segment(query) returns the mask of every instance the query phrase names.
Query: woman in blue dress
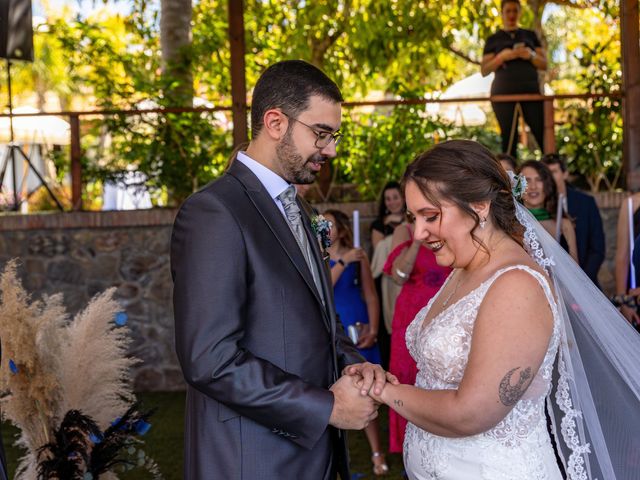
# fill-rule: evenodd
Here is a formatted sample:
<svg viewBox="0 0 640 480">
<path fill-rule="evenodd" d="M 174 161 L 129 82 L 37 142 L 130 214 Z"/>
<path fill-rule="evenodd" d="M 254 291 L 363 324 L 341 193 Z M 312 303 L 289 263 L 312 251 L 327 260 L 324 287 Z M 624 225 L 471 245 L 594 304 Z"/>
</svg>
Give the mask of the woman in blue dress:
<svg viewBox="0 0 640 480">
<path fill-rule="evenodd" d="M 349 217 L 339 210 L 328 210 L 323 214 L 332 225 L 330 232 L 331 245 L 327 249 L 330 256 L 331 275 L 333 284 L 336 309 L 343 326 L 367 361 L 377 364 L 381 362 L 380 352 L 376 343 L 380 318 L 379 304 L 368 258 L 362 248 L 353 248 L 353 237 Z M 373 471 L 375 475 L 385 475 L 389 471 L 381 446 L 378 422 L 376 418 L 364 429 L 372 452 Z"/>
</svg>

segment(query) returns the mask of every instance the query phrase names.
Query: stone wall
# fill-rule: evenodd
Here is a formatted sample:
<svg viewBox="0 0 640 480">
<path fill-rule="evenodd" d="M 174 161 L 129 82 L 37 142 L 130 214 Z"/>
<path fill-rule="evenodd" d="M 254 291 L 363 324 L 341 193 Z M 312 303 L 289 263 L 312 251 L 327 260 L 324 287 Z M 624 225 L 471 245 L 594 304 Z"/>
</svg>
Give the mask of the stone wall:
<svg viewBox="0 0 640 480">
<path fill-rule="evenodd" d="M 174 349 L 172 290 L 169 262 L 170 235 L 176 210 L 150 210 L 123 212 L 85 212 L 56 214 L 10 215 L 0 216 L 0 269 L 12 258 L 19 258 L 21 265 L 19 273 L 25 287 L 36 299 L 45 294 L 63 293 L 65 305 L 72 316 L 78 313 L 94 295 L 110 287 L 116 287 L 115 296 L 128 314 L 128 324 L 133 336 L 131 354 L 143 360 L 134 372 L 135 386 L 138 391 L 175 390 L 185 388 Z M 371 219 L 373 204 L 349 204 L 345 205 L 325 204 L 320 209 L 341 207 L 347 214 L 357 207 L 362 213 L 365 226 Z"/>
<path fill-rule="evenodd" d="M 174 351 L 173 320 L 171 298 L 172 288 L 169 266 L 169 249 L 171 229 L 175 211 L 169 210 L 152 211 L 85 213 L 74 213 L 4 217 L 0 218 L 0 263 L 2 267 L 10 258 L 19 258 L 21 263 L 19 271 L 25 287 L 36 298 L 46 294 L 63 292 L 65 305 L 71 314 L 78 313 L 96 293 L 111 287 L 116 287 L 115 296 L 128 314 L 128 324 L 133 336 L 131 354 L 143 360 L 134 373 L 136 390 L 173 390 L 183 388 L 182 377 Z"/>
<path fill-rule="evenodd" d="M 110 287 L 116 287 L 116 296 L 128 314 L 133 337 L 131 353 L 143 361 L 134 372 L 136 390 L 175 390 L 185 388 L 174 350 L 172 291 L 169 264 L 169 250 L 171 227 L 175 214 L 173 209 L 124 212 L 90 212 L 55 214 L 13 215 L 0 216 L 0 269 L 10 258 L 19 258 L 21 262 L 20 274 L 26 288 L 35 298 L 62 291 L 69 313 L 74 314 L 84 307 L 92 296 Z M 598 196 L 607 238 L 607 259 L 600 273 L 600 279 L 607 293 L 613 291 L 613 258 L 615 246 L 615 231 L 621 194 Z M 316 206 L 320 212 L 330 208 L 339 208 L 349 214 L 356 208 L 361 211 L 363 244 L 368 245 L 368 225 L 375 214 L 375 204 L 371 203 L 348 204 L 325 204 Z"/>
</svg>

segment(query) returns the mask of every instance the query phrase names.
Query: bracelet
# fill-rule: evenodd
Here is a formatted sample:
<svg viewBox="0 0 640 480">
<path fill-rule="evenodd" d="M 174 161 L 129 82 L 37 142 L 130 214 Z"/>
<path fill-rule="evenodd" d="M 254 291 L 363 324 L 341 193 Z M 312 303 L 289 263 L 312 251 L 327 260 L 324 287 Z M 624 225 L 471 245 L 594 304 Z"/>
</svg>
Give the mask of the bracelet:
<svg viewBox="0 0 640 480">
<path fill-rule="evenodd" d="M 610 300 L 615 307 L 619 308 L 623 306 L 626 306 L 630 308 L 636 309 L 638 306 L 638 301 L 637 297 L 632 296 L 624 294 L 618 294 L 611 297 L 610 296 Z"/>
<path fill-rule="evenodd" d="M 347 266 L 346 265 L 344 261 L 340 258 L 337 261 L 337 263 L 341 265 L 343 268 Z"/>
<path fill-rule="evenodd" d="M 396 268 L 396 273 L 400 278 L 405 279 L 405 280 L 409 278 L 410 275 L 402 271 L 398 268 Z"/>
</svg>

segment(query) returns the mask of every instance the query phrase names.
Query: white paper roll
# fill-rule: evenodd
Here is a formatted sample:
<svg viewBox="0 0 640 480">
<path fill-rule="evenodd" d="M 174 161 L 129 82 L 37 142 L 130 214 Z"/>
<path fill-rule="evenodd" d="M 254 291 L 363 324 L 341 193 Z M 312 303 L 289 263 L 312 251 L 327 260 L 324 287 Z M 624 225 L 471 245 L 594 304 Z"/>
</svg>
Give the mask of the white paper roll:
<svg viewBox="0 0 640 480">
<path fill-rule="evenodd" d="M 628 199 L 628 221 L 629 243 L 629 254 L 630 274 L 629 285 L 631 289 L 636 288 L 636 281 L 635 270 L 633 262 L 633 254 L 635 239 L 634 225 L 633 218 L 634 214 L 633 207 L 633 200 L 631 196 Z"/>
<path fill-rule="evenodd" d="M 353 237 L 354 247 L 358 249 L 361 245 L 360 244 L 360 228 L 359 211 L 354 209 L 353 214 Z"/>
</svg>

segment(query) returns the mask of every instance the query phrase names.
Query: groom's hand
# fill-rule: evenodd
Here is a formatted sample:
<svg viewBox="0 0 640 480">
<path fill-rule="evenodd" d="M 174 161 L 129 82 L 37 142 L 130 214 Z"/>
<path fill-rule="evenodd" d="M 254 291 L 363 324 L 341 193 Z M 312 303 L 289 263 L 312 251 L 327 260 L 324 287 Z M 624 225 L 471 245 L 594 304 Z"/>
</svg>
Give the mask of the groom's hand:
<svg viewBox="0 0 640 480">
<path fill-rule="evenodd" d="M 360 394 L 356 383 L 358 378 L 350 376 L 343 376 L 335 383 L 330 388 L 334 396 L 334 403 L 329 422 L 333 426 L 342 429 L 360 430 L 365 428 L 371 421 L 377 417 L 377 406 L 373 399 L 367 396 L 365 397 Z"/>
<path fill-rule="evenodd" d="M 386 373 L 380 365 L 365 362 L 363 363 L 350 365 L 343 370 L 343 375 L 346 375 L 359 378 L 363 381 L 359 385 L 361 395 L 365 396 L 368 395 L 373 386 L 373 394 L 377 396 L 381 394 L 387 379 Z"/>
</svg>

